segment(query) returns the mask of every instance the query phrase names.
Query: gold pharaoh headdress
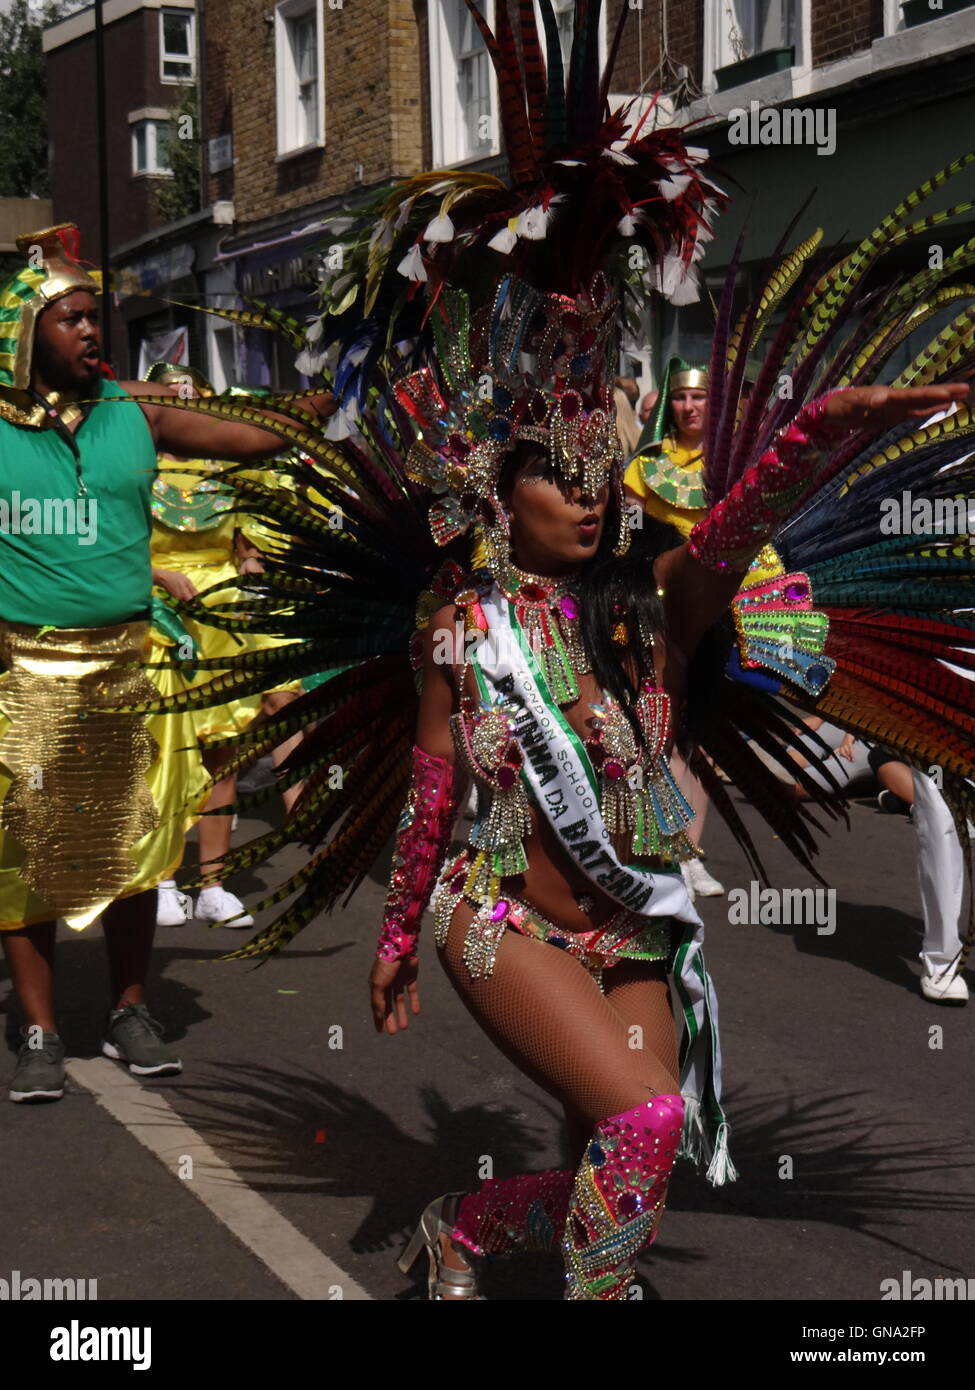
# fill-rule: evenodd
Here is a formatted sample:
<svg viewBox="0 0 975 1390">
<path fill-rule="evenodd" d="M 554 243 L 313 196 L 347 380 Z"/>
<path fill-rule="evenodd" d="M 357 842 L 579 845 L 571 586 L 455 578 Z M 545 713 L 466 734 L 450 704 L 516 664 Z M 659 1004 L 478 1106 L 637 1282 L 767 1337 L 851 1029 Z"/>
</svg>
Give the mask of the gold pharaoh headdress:
<svg viewBox="0 0 975 1390">
<path fill-rule="evenodd" d="M 36 323 L 40 313 L 58 299 L 75 291 L 84 290 L 96 295 L 101 293 L 100 275 L 84 268 L 77 260 L 80 240 L 77 227 L 72 224 L 61 225 L 17 236 L 17 249 L 27 260 L 27 265 L 0 290 L 0 415 L 17 424 L 36 425 L 36 407 L 26 395 L 30 383 Z"/>
</svg>

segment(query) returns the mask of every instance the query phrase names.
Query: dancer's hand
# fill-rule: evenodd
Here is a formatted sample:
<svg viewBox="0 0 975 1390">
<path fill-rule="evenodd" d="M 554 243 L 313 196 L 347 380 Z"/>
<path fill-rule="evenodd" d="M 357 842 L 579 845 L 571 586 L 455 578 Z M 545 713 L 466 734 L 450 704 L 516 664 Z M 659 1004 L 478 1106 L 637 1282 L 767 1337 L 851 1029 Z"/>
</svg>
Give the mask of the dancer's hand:
<svg viewBox="0 0 975 1390">
<path fill-rule="evenodd" d="M 825 418 L 850 428 L 888 428 L 907 419 L 924 419 L 954 402 L 961 402 L 968 397 L 968 386 L 962 382 L 957 384 L 898 389 L 881 386 L 864 387 L 838 391 L 829 397 L 824 410 Z"/>
<path fill-rule="evenodd" d="M 371 1002 L 374 1021 L 377 1032 L 385 1032 L 391 1035 L 402 1029 L 408 1029 L 408 1019 L 405 996 L 409 997 L 411 1012 L 415 1015 L 421 1012 L 417 985 L 418 963 L 416 958 L 405 958 L 398 961 L 375 960 L 369 979 Z"/>
<path fill-rule="evenodd" d="M 154 568 L 152 572 L 152 580 L 154 584 L 165 589 L 170 595 L 178 600 L 189 600 L 196 596 L 197 590 L 190 580 L 180 572 Z"/>
<path fill-rule="evenodd" d="M 855 736 L 851 733 L 847 733 L 835 750 L 836 754 L 852 762 L 854 757 Z"/>
</svg>

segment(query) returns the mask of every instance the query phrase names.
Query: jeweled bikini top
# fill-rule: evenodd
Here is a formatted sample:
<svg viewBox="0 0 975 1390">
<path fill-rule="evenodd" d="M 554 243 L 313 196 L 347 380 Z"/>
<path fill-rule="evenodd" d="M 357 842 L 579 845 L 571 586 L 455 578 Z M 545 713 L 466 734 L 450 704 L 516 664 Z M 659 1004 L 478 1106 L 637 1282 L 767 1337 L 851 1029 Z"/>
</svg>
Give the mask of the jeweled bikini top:
<svg viewBox="0 0 975 1390">
<path fill-rule="evenodd" d="M 671 732 L 671 700 L 652 680 L 646 680 L 630 710 L 633 722 L 621 705 L 605 694 L 601 704 L 592 705 L 591 733 L 581 741 L 601 785 L 601 811 L 609 832 L 628 836 L 632 855 L 658 858 L 671 865 L 696 856 L 685 832 L 694 814 L 673 779 L 666 754 Z M 525 756 L 518 737 L 519 706 L 502 693 L 475 700 L 461 684 L 460 711 L 450 719 L 458 757 L 480 788 L 478 813 L 468 838 L 474 860 L 465 893 L 476 899 L 495 893 L 501 878 L 524 873 L 527 865 L 523 841 L 531 829 L 530 799 L 522 772 Z M 556 581 L 515 571 L 497 585 L 513 608 L 559 707 L 569 706 L 580 698 L 577 676 L 592 670 L 580 636 L 578 603 L 570 581 Z M 615 639 L 630 640 L 621 624 Z"/>
</svg>

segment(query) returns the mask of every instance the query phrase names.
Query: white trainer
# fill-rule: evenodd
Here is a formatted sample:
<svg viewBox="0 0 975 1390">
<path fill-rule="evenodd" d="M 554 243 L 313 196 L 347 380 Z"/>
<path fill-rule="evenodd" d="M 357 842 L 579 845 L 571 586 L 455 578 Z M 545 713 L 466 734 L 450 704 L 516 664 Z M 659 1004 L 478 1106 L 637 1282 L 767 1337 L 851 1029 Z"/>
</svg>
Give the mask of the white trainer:
<svg viewBox="0 0 975 1390">
<path fill-rule="evenodd" d="M 701 861 L 696 858 L 685 862 L 682 866 L 685 882 L 693 893 L 702 897 L 715 897 L 724 895 L 725 889 L 723 885 L 712 876 L 708 872 Z"/>
<path fill-rule="evenodd" d="M 156 925 L 167 927 L 176 927 L 184 924 L 193 917 L 193 908 L 190 896 L 178 890 L 175 879 L 158 883 L 157 910 Z"/>
<path fill-rule="evenodd" d="M 212 886 L 201 891 L 197 899 L 195 913 L 197 920 L 222 924 L 235 929 L 254 926 L 254 918 L 246 912 L 240 899 L 220 886 Z M 227 922 L 228 917 L 235 919 Z"/>
<path fill-rule="evenodd" d="M 966 1003 L 970 995 L 966 982 L 957 974 L 943 972 L 939 974 L 921 974 L 921 990 L 924 997 L 934 1002 Z"/>
</svg>

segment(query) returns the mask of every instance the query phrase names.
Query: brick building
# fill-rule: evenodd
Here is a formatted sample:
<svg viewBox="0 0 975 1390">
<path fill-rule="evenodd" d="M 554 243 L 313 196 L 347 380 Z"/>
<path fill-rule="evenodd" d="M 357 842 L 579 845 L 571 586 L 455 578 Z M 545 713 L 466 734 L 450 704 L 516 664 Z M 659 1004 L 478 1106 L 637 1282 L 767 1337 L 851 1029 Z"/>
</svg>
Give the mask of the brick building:
<svg viewBox="0 0 975 1390">
<path fill-rule="evenodd" d="M 173 298 L 205 296 L 210 303 L 230 303 L 235 296 L 261 298 L 303 317 L 311 311 L 321 219 L 374 193 L 391 179 L 431 167 L 465 165 L 503 171 L 504 155 L 498 135 L 496 86 L 485 49 L 461 0 L 196 0 L 194 29 L 200 56 L 203 212 L 180 223 L 153 229 L 144 190 L 161 172 L 129 170 L 112 207 L 112 239 L 120 259 L 162 279 L 191 262 L 191 272 L 166 286 Z M 662 120 L 695 121 L 695 139 L 709 147 L 734 197 L 704 268 L 717 285 L 747 209 L 748 237 L 743 279 L 767 260 L 787 222 L 809 194 L 817 194 L 797 233 L 823 224 L 827 243 L 854 242 L 913 185 L 963 151 L 975 122 L 975 4 L 964 0 L 606 0 L 599 42 L 606 54 L 625 6 L 627 17 L 610 100 L 637 98 L 637 114 L 656 92 Z M 114 166 L 121 169 L 140 123 L 149 132 L 167 98 L 151 86 L 159 56 L 160 14 L 189 9 L 191 0 L 106 0 L 107 32 L 138 34 L 111 64 Z M 61 95 L 52 98 L 56 214 L 67 214 L 60 177 L 75 179 L 72 197 L 83 203 L 84 160 L 75 159 L 69 137 L 71 113 L 78 106 L 73 149 L 91 150 L 90 103 L 66 95 L 91 89 L 76 51 L 90 10 L 50 30 L 49 61 L 62 63 Z M 291 360 L 268 336 L 197 316 L 194 354 L 220 385 L 230 379 L 300 385 Z M 664 306 L 644 328 L 630 368 L 645 376 L 672 349 L 695 357 L 707 353 L 712 314 L 706 301 L 677 318 Z M 763 144 L 754 129 L 741 140 L 740 114 L 754 108 L 804 111 L 830 131 L 829 148 L 811 136 L 804 144 Z M 552 0 L 566 52 L 571 38 L 574 0 Z M 945 250 L 975 230 L 965 218 L 944 232 Z M 490 23 L 501 0 L 479 0 Z"/>
<path fill-rule="evenodd" d="M 680 85 L 680 120 L 695 121 L 700 144 L 708 147 L 733 198 L 705 263 L 708 283 L 716 290 L 746 217 L 747 231 L 743 281 L 765 265 L 790 219 L 811 194 L 812 202 L 795 229 L 796 240 L 821 225 L 826 246 L 854 245 L 911 189 L 970 148 L 975 121 L 975 4 L 970 0 L 703 0 L 693 5 L 644 3 L 639 25 L 644 47 L 665 72 L 664 91 Z M 664 306 L 650 335 L 661 359 L 674 350 L 698 359 L 707 356 L 713 319 L 709 303 L 675 314 Z M 752 123 L 742 143 L 743 117 L 755 108 L 809 113 L 809 134 L 816 119 L 820 135 L 801 144 L 759 143 Z M 975 216 L 969 211 L 930 238 L 947 252 L 975 233 Z M 927 211 L 972 197 L 972 176 L 964 175 L 923 209 Z M 897 359 L 907 361 L 917 344 L 908 339 Z M 899 253 L 916 267 L 917 247 Z M 624 51 L 624 64 L 635 61 L 632 40 Z M 660 16 L 667 15 L 668 33 L 661 33 Z M 640 86 L 630 68 L 629 87 Z"/>
<path fill-rule="evenodd" d="M 177 136 L 175 115 L 200 80 L 195 0 L 107 0 L 103 7 L 105 92 L 105 152 L 110 260 L 115 295 L 110 306 L 111 358 L 120 375 L 137 375 L 142 359 L 176 340 L 187 359 L 202 360 L 206 346 L 199 315 L 167 304 L 151 293 L 154 289 L 175 299 L 195 301 L 202 292 L 204 274 L 216 247 L 221 208 L 209 208 L 168 223 L 157 208 L 157 191 L 172 183 L 171 150 Z M 56 221 L 75 221 L 82 230 L 82 252 L 88 259 L 98 260 L 100 218 L 98 173 L 95 9 L 91 5 L 46 28 L 43 37 L 47 76 L 53 210 Z"/>
</svg>

